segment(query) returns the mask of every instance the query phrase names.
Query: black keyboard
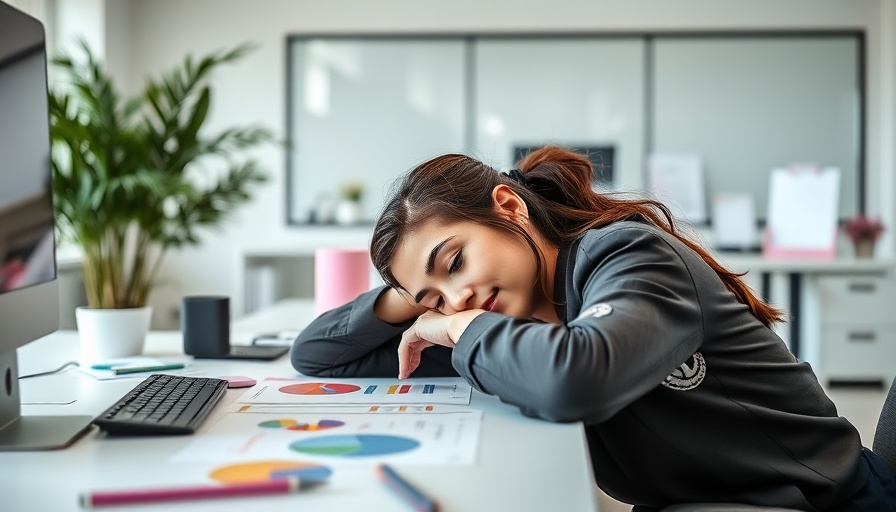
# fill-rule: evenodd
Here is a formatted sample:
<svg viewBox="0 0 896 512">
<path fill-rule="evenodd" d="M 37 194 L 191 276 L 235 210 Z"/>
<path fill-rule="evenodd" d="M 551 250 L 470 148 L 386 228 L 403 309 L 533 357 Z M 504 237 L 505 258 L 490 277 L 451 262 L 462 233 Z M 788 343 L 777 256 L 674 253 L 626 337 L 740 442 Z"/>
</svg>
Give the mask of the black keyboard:
<svg viewBox="0 0 896 512">
<path fill-rule="evenodd" d="M 109 434 L 126 435 L 153 435 L 192 434 L 198 428 L 218 402 L 227 388 L 228 382 L 221 379 L 152 374 L 94 420 L 94 424 Z"/>
</svg>

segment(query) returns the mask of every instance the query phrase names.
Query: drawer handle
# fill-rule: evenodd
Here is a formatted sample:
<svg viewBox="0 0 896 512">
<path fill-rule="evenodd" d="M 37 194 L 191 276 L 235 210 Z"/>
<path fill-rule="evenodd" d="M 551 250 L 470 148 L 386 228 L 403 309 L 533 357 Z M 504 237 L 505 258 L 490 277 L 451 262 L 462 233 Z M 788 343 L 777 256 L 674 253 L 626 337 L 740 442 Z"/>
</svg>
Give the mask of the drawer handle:
<svg viewBox="0 0 896 512">
<path fill-rule="evenodd" d="M 848 337 L 849 341 L 862 342 L 867 342 L 874 341 L 876 337 L 875 332 L 867 331 L 865 332 L 849 332 Z"/>
<path fill-rule="evenodd" d="M 873 283 L 850 283 L 848 287 L 850 292 L 854 292 L 873 293 L 876 287 Z"/>
</svg>

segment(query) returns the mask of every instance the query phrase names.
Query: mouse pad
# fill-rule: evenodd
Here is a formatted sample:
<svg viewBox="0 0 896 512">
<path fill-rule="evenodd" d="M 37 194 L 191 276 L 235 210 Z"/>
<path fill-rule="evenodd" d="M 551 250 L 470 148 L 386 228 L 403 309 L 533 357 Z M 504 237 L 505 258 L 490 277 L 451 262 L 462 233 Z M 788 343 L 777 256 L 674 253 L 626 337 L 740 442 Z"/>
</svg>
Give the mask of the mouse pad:
<svg viewBox="0 0 896 512">
<path fill-rule="evenodd" d="M 218 378 L 228 381 L 228 388 L 241 388 L 254 386 L 257 382 L 256 380 L 249 377 L 241 376 L 223 376 Z"/>
</svg>

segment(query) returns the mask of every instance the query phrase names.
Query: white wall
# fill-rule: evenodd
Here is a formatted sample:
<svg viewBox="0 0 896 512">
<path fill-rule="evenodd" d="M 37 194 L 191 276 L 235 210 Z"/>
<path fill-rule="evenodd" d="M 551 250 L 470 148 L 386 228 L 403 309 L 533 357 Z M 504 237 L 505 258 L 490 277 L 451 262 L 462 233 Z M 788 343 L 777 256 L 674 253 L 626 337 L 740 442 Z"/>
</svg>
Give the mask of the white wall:
<svg viewBox="0 0 896 512">
<path fill-rule="evenodd" d="M 894 226 L 894 133 L 896 66 L 896 11 L 891 0 L 594 0 L 459 0 L 447 1 L 425 0 L 267 0 L 259 2 L 240 0 L 131 0 L 124 7 L 121 0 L 107 0 L 105 36 L 111 65 L 124 76 L 118 81 L 129 86 L 140 83 L 141 76 L 174 66 L 188 52 L 201 54 L 251 40 L 260 44 L 260 49 L 217 76 L 210 123 L 212 128 L 259 122 L 285 135 L 285 38 L 288 34 L 331 33 L 396 33 L 566 31 L 609 31 L 727 29 L 807 29 L 816 28 L 865 29 L 867 36 L 867 137 L 868 203 L 871 213 L 883 212 L 888 226 Z M 235 270 L 242 251 L 257 248 L 306 248 L 322 245 L 366 245 L 369 236 L 365 229 L 324 230 L 318 227 L 298 228 L 285 226 L 285 160 L 282 150 L 270 148 L 259 151 L 259 157 L 270 171 L 271 181 L 260 190 L 253 203 L 241 209 L 221 232 L 208 233 L 201 246 L 170 254 L 162 274 L 165 281 L 152 296 L 156 327 L 174 326 L 180 296 L 213 293 L 235 296 L 239 291 Z M 891 242 L 886 242 L 885 253 L 892 254 Z"/>
</svg>

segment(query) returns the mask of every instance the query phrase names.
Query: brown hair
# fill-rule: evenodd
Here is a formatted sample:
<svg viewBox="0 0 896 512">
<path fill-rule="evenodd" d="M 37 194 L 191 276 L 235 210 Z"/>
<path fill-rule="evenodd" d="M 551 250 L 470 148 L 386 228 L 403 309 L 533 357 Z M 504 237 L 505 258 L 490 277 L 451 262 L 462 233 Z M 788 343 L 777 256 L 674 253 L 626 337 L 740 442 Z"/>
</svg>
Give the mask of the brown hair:
<svg viewBox="0 0 896 512">
<path fill-rule="evenodd" d="M 493 206 L 492 191 L 499 183 L 510 186 L 527 204 L 530 221 L 549 242 L 559 247 L 573 242 L 588 230 L 624 220 L 639 220 L 656 226 L 674 236 L 696 253 L 716 272 L 731 292 L 765 325 L 769 326 L 784 319 L 784 313 L 759 299 L 741 279 L 742 275 L 729 271 L 711 257 L 706 250 L 680 233 L 668 208 L 658 201 L 644 198 L 628 198 L 592 191 L 591 182 L 594 171 L 591 162 L 584 156 L 560 147 L 548 146 L 531 153 L 517 164 L 524 177 L 525 185 L 468 156 L 457 154 L 444 155 L 427 161 L 413 169 L 397 182 L 374 228 L 370 250 L 374 266 L 388 285 L 400 288 L 390 269 L 394 253 L 406 234 L 412 232 L 425 221 L 436 218 L 449 222 L 468 220 L 514 233 L 526 241 L 535 253 L 540 271 L 543 264 L 535 243 L 518 224 L 498 215 Z"/>
</svg>

